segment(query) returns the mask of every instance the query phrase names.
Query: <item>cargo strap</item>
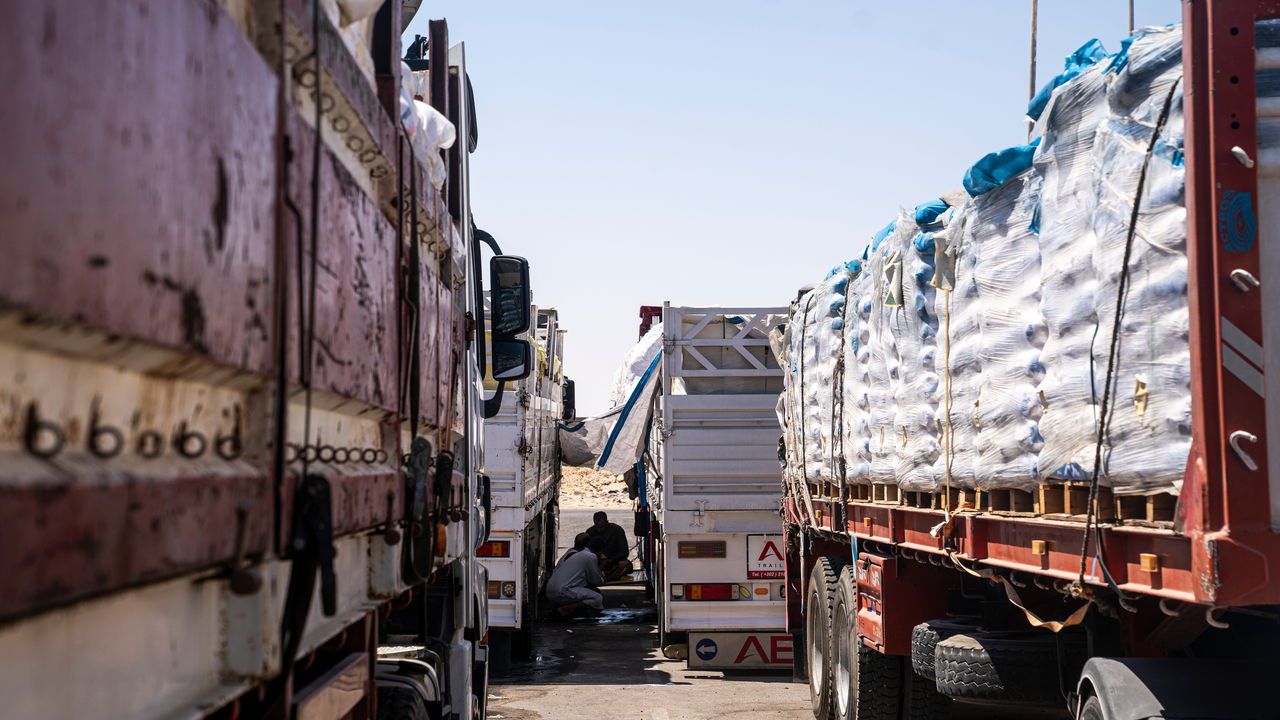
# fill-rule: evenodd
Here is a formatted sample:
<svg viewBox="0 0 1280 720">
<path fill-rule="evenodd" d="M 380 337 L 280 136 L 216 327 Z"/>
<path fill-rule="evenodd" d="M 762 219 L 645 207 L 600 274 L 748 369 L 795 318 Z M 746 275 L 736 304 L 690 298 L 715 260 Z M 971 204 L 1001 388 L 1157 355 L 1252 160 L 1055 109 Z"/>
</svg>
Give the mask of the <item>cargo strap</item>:
<svg viewBox="0 0 1280 720">
<path fill-rule="evenodd" d="M 334 570 L 335 549 L 333 545 L 332 506 L 330 483 L 322 475 L 308 473 L 298 484 L 295 491 L 294 508 L 290 546 L 291 564 L 281 626 L 282 669 L 280 679 L 289 679 L 306 626 L 318 574 L 319 574 L 321 607 L 325 617 L 332 617 L 336 612 L 336 578 Z"/>
<path fill-rule="evenodd" d="M 1077 595 L 1087 601 L 1062 621 L 1045 620 L 1025 606 L 1013 583 L 989 569 L 972 569 L 961 562 L 954 551 L 947 553 L 952 562 L 961 570 L 971 575 L 1003 586 L 1009 602 L 1022 611 L 1030 624 L 1034 627 L 1044 628 L 1056 634 L 1067 628 L 1081 624 L 1089 609 L 1096 602 L 1087 588 L 1081 587 Z"/>
</svg>

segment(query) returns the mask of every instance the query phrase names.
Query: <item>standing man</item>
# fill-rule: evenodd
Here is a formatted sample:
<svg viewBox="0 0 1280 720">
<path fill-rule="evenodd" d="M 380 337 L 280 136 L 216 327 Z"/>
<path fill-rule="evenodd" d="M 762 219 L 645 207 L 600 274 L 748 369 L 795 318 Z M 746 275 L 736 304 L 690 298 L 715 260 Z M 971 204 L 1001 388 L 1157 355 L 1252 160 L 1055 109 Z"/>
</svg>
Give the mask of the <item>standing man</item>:
<svg viewBox="0 0 1280 720">
<path fill-rule="evenodd" d="M 546 593 L 549 600 L 557 605 L 557 613 L 562 617 L 568 617 L 585 612 L 599 612 L 603 610 L 603 596 L 594 588 L 604 582 L 598 559 L 601 541 L 593 538 L 585 548 L 568 553 L 555 568 L 548 582 Z"/>
<path fill-rule="evenodd" d="M 606 580 L 615 580 L 631 572 L 633 567 L 629 559 L 629 547 L 625 532 L 619 525 L 609 522 L 605 511 L 595 512 L 593 517 L 594 525 L 585 532 L 594 540 L 599 538 L 603 543 L 601 549 L 601 565 Z"/>
</svg>

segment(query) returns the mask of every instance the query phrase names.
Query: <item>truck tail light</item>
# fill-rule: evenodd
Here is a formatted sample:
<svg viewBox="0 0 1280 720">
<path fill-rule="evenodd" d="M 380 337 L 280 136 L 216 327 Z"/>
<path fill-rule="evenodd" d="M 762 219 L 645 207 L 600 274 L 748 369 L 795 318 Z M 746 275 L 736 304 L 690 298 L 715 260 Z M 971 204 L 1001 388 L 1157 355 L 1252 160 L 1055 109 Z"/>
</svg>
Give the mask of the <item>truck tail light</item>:
<svg viewBox="0 0 1280 720">
<path fill-rule="evenodd" d="M 739 594 L 737 585 L 728 583 L 705 583 L 701 584 L 684 584 L 685 599 L 692 601 L 717 601 L 736 600 Z"/>
<path fill-rule="evenodd" d="M 501 586 L 501 593 L 503 597 L 507 598 L 514 597 L 516 590 L 516 584 L 511 581 L 504 581 Z"/>
<path fill-rule="evenodd" d="M 671 584 L 671 597 L 674 599 L 683 599 L 684 595 L 684 586 L 681 584 Z"/>
<path fill-rule="evenodd" d="M 510 557 L 510 541 L 491 541 L 483 544 L 476 549 L 476 557 L 486 557 L 493 558 L 497 557 L 504 558 Z"/>
<path fill-rule="evenodd" d="M 677 556 L 681 559 L 723 559 L 727 557 L 727 545 L 725 541 L 682 541 L 677 543 Z"/>
<path fill-rule="evenodd" d="M 487 584 L 487 595 L 488 599 L 496 599 L 500 597 L 500 592 L 502 583 L 499 581 L 489 581 Z"/>
</svg>

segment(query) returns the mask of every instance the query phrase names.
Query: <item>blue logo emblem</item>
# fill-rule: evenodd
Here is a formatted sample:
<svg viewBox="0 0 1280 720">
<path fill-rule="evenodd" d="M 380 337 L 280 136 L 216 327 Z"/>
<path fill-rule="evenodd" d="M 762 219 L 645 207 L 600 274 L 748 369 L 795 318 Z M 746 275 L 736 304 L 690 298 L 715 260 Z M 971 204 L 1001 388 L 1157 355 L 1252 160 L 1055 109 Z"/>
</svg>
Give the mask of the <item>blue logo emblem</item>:
<svg viewBox="0 0 1280 720">
<path fill-rule="evenodd" d="M 711 638 L 705 638 L 697 642 L 695 647 L 695 651 L 698 658 L 704 661 L 709 661 L 716 657 L 718 650 L 717 644 Z"/>
<path fill-rule="evenodd" d="M 1226 190 L 1222 194 L 1218 218 L 1219 235 L 1226 250 L 1235 253 L 1247 252 L 1252 249 L 1257 237 L 1257 220 L 1252 207 L 1252 193 Z"/>
</svg>

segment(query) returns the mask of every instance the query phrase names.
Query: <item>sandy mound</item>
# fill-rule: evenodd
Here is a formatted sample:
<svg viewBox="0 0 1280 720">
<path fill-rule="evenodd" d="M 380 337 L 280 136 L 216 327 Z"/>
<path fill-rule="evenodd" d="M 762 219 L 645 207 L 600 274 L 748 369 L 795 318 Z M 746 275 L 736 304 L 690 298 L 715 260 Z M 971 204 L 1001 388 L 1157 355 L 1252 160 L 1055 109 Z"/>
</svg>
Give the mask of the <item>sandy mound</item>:
<svg viewBox="0 0 1280 720">
<path fill-rule="evenodd" d="M 562 471 L 562 482 L 560 492 L 560 506 L 597 507 L 631 507 L 626 485 L 620 476 L 586 467 L 577 467 L 563 466 Z"/>
</svg>

